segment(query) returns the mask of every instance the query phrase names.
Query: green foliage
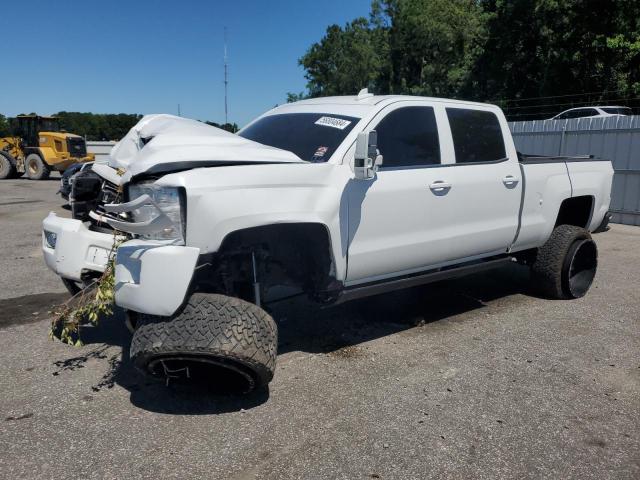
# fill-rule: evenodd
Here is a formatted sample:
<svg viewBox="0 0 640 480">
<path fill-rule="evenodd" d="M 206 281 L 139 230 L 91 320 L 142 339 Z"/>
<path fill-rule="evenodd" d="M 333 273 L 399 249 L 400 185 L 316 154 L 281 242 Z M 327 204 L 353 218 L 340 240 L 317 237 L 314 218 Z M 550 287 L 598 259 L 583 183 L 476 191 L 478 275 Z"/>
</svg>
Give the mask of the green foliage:
<svg viewBox="0 0 640 480">
<path fill-rule="evenodd" d="M 123 238 L 118 236 L 114 231 L 114 245 L 104 272 L 93 284 L 82 290 L 52 312 L 54 316 L 52 321 L 49 335 L 51 339 L 58 338 L 63 342 L 70 345 L 79 346 L 83 345 L 80 335 L 80 325 L 87 321 L 96 326 L 101 317 L 112 315 L 115 298 L 115 253 Z"/>
<path fill-rule="evenodd" d="M 481 98 L 510 99 L 572 95 L 581 92 L 599 92 L 591 97 L 564 97 L 566 101 L 543 102 L 533 105 L 529 102 L 511 102 L 507 105 L 523 118 L 540 115 L 545 116 L 573 106 L 572 101 L 607 102 L 623 103 L 626 98 L 638 93 L 638 82 L 640 78 L 640 52 L 637 47 L 640 41 L 640 2 L 625 0 L 501 0 L 485 3 L 485 8 L 492 16 L 489 24 L 490 36 L 485 46 L 485 52 L 474 68 L 475 83 L 469 91 L 475 91 Z"/>
<path fill-rule="evenodd" d="M 343 27 L 332 25 L 320 41 L 312 45 L 300 61 L 306 72 L 308 95 L 350 95 L 365 87 L 378 94 L 395 93 L 455 97 L 500 103 L 522 118 L 548 115 L 571 107 L 574 102 L 611 102 L 625 105 L 640 94 L 640 1 L 631 0 L 373 0 L 369 19 L 359 18 Z M 564 100 L 532 102 L 522 99 L 571 95 Z M 584 92 L 598 92 L 586 97 Z"/>
<path fill-rule="evenodd" d="M 300 64 L 305 68 L 310 96 L 322 96 L 339 95 L 347 93 L 357 93 L 361 88 L 368 87 L 374 88 L 382 83 L 382 78 L 387 70 L 388 46 L 386 30 L 371 28 L 371 24 L 366 18 L 359 18 L 342 28 L 337 25 L 329 26 L 325 37 L 318 43 L 314 44 L 300 60 Z"/>
<path fill-rule="evenodd" d="M 102 114 L 71 112 L 62 111 L 56 114 L 60 119 L 60 128 L 68 132 L 84 136 L 89 140 L 120 140 L 142 117 L 142 115 L 136 114 Z"/>
<path fill-rule="evenodd" d="M 286 101 L 287 103 L 291 103 L 306 99 L 309 96 L 302 92 L 296 93 L 288 92 Z"/>
<path fill-rule="evenodd" d="M 59 117 L 60 121 L 60 128 L 67 132 L 76 134 L 85 137 L 90 141 L 119 140 L 143 117 L 139 114 L 97 114 L 86 112 L 70 112 L 62 111 L 53 115 Z M 5 116 L 0 114 L 0 137 L 10 135 L 11 129 L 10 121 Z M 207 121 L 206 123 L 234 133 L 238 131 L 240 127 L 235 123 L 220 124 Z"/>
<path fill-rule="evenodd" d="M 483 51 L 483 46 L 488 35 L 486 26 L 487 16 L 475 0 L 412 0 L 409 1 L 394 2 L 391 27 L 389 31 L 390 57 L 392 72 L 390 90 L 395 93 L 408 93 L 416 95 L 455 97 L 469 81 L 472 69 L 478 57 Z"/>
<path fill-rule="evenodd" d="M 0 137 L 3 137 L 10 136 L 10 125 L 8 120 L 4 115 L 0 114 Z"/>
<path fill-rule="evenodd" d="M 204 122 L 204 123 L 227 131 L 232 133 L 236 133 L 239 129 L 238 125 L 235 123 L 231 123 L 219 124 L 215 122 L 207 121 Z"/>
</svg>

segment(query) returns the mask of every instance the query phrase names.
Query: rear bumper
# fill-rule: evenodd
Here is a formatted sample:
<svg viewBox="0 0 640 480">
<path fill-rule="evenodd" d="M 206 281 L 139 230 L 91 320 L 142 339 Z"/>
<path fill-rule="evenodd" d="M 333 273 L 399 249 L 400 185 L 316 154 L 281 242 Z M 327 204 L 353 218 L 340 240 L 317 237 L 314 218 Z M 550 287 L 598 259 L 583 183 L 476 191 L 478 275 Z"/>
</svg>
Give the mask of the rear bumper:
<svg viewBox="0 0 640 480">
<path fill-rule="evenodd" d="M 119 246 L 117 252 L 115 274 L 115 297 L 117 305 L 126 309 L 141 313 L 162 316 L 171 316 L 182 305 L 189 287 L 200 252 L 198 248 L 183 246 L 170 245 L 163 243 L 144 240 L 131 240 Z"/>
<path fill-rule="evenodd" d="M 51 212 L 43 222 L 42 248 L 45 261 L 48 267 L 62 277 L 73 280 L 80 281 L 83 273 L 89 271 L 104 272 L 114 243 L 114 236 L 110 234 L 91 231 L 79 220 L 58 217 L 55 213 Z"/>
</svg>

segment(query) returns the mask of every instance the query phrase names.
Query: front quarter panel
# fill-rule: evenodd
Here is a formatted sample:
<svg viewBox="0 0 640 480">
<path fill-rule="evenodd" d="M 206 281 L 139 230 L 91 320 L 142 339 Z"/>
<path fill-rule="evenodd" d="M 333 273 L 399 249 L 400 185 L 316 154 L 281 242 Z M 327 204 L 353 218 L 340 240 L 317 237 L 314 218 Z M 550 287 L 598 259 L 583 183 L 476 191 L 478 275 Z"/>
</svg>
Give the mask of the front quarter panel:
<svg viewBox="0 0 640 480">
<path fill-rule="evenodd" d="M 226 236 L 235 231 L 247 228 L 280 223 L 322 223 L 328 230 L 336 266 L 337 280 L 343 280 L 346 272 L 348 218 L 347 199 L 343 197 L 344 187 L 351 176 L 351 170 L 347 165 L 317 164 L 270 164 L 204 168 L 168 175 L 159 180 L 158 184 L 185 187 L 187 201 L 186 245 L 198 248 L 202 254 L 217 252 Z"/>
</svg>

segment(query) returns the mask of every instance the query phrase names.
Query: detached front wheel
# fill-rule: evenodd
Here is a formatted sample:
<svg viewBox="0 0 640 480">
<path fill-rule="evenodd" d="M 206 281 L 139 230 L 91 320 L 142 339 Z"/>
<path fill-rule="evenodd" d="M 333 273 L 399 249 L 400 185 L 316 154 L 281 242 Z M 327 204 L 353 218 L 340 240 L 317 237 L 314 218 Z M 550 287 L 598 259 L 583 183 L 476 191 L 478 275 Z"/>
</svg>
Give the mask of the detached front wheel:
<svg viewBox="0 0 640 480">
<path fill-rule="evenodd" d="M 579 298 L 585 295 L 591 286 L 597 270 L 597 247 L 590 234 L 586 229 L 570 225 L 559 225 L 553 231 L 547 242 L 539 248 L 534 262 L 531 267 L 533 287 L 545 297 L 557 299 L 572 299 Z"/>
<path fill-rule="evenodd" d="M 183 309 L 171 317 L 140 315 L 131 345 L 130 356 L 135 366 L 146 374 L 172 382 L 207 384 L 226 390 L 246 392 L 267 385 L 274 376 L 277 351 L 277 327 L 274 321 L 266 312 L 255 305 L 239 299 L 216 294 L 195 293 L 191 296 Z"/>
</svg>

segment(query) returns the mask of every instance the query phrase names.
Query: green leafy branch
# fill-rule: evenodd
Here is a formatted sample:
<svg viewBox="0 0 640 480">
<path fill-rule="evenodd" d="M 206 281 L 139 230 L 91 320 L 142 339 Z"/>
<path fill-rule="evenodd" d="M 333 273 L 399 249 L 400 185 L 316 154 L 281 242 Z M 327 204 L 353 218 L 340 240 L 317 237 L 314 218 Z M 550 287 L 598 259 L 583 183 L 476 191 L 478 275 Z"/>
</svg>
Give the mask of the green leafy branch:
<svg viewBox="0 0 640 480">
<path fill-rule="evenodd" d="M 87 321 L 93 325 L 97 325 L 100 317 L 112 315 L 115 297 L 115 254 L 118 247 L 123 241 L 123 237 L 118 236 L 118 232 L 114 232 L 114 243 L 108 257 L 109 259 L 102 275 L 92 283 L 84 288 L 64 303 L 52 311 L 54 316 L 52 320 L 49 335 L 51 339 L 58 338 L 64 343 L 76 346 L 83 346 L 80 336 L 80 326 Z"/>
</svg>

